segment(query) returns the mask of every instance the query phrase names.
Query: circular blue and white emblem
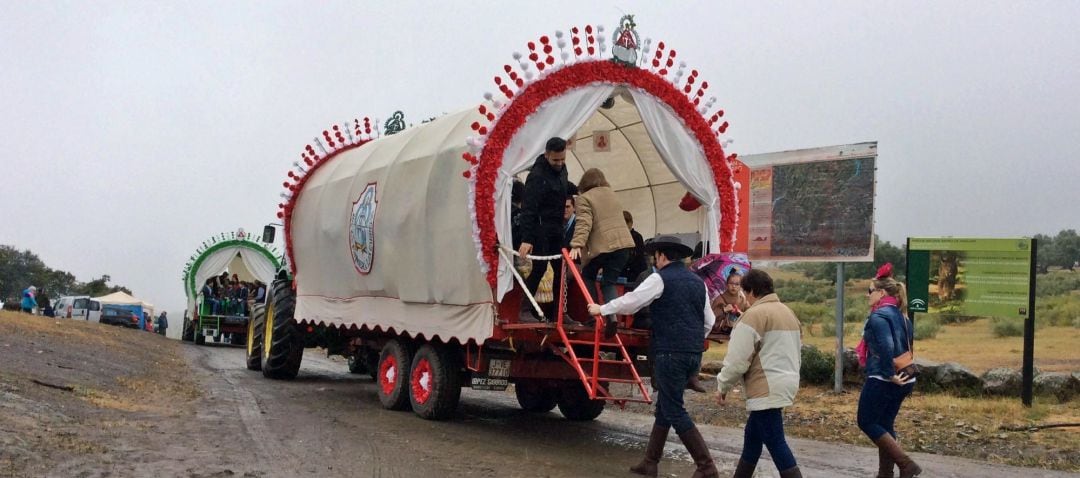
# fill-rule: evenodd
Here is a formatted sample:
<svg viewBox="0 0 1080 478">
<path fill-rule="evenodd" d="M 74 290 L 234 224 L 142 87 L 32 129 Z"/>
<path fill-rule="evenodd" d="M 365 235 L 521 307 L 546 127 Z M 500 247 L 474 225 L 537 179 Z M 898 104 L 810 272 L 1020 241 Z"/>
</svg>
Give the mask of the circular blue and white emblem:
<svg viewBox="0 0 1080 478">
<path fill-rule="evenodd" d="M 374 223 L 377 205 L 376 196 L 376 183 L 369 183 L 353 204 L 350 227 L 350 247 L 354 264 L 358 271 L 363 274 L 370 273 L 374 257 Z"/>
</svg>

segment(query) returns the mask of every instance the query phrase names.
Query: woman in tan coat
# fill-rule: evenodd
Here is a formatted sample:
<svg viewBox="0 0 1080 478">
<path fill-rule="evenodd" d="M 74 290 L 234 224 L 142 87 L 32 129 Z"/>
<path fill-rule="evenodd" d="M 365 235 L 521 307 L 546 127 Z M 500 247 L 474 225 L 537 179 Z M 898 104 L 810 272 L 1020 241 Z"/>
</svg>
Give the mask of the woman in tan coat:
<svg viewBox="0 0 1080 478">
<path fill-rule="evenodd" d="M 624 268 L 635 244 L 623 216 L 623 209 L 616 195 L 599 169 L 593 168 L 585 171 L 578 185 L 579 193 L 576 202 L 576 224 L 571 244 L 571 259 L 582 257 L 583 267 L 582 274 L 594 302 L 605 303 L 615 299 L 617 294 L 615 285 L 619 274 Z M 596 294 L 595 283 L 601 268 L 603 272 L 601 282 L 602 299 Z M 609 317 L 607 322 L 609 330 L 609 335 L 613 333 L 614 317 Z"/>
</svg>

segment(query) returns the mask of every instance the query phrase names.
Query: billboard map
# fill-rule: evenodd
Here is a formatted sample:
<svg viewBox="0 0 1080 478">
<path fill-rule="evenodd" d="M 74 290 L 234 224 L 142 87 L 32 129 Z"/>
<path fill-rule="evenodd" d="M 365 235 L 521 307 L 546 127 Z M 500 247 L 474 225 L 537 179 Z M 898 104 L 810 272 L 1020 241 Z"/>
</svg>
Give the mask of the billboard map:
<svg viewBox="0 0 1080 478">
<path fill-rule="evenodd" d="M 875 175 L 877 151 L 877 142 L 865 143 L 746 156 L 739 158 L 750 168 L 749 207 L 749 256 L 755 260 L 780 260 L 860 262 L 873 260 Z"/>
</svg>

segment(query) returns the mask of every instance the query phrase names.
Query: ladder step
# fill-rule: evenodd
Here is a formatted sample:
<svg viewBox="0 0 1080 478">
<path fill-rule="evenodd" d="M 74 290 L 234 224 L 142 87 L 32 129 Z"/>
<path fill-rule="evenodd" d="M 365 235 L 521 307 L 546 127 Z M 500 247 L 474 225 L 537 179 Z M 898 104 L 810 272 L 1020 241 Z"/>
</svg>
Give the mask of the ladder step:
<svg viewBox="0 0 1080 478">
<path fill-rule="evenodd" d="M 580 340 L 571 339 L 565 342 L 572 344 L 585 345 L 594 345 L 594 341 Z M 618 343 L 608 342 L 600 342 L 599 345 L 603 347 L 617 347 L 621 345 Z"/>
<path fill-rule="evenodd" d="M 597 362 L 604 364 L 614 364 L 629 365 L 631 362 L 624 360 L 608 360 L 602 359 Z M 594 359 L 588 358 L 579 358 L 578 360 L 581 362 L 594 362 Z"/>
<path fill-rule="evenodd" d="M 608 378 L 598 377 L 597 380 L 599 382 L 620 383 L 624 383 L 637 384 L 638 382 L 632 379 L 626 379 Z"/>
</svg>

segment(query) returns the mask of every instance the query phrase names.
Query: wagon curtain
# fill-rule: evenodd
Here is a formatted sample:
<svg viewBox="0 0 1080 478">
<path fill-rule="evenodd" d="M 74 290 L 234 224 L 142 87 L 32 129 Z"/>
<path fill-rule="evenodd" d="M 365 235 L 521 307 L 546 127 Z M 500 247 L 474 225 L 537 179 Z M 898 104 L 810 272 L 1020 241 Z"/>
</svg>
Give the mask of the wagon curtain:
<svg viewBox="0 0 1080 478">
<path fill-rule="evenodd" d="M 511 244 L 511 206 L 510 196 L 514 175 L 530 168 L 539 154 L 543 153 L 547 140 L 553 137 L 569 138 L 576 133 L 614 91 L 615 84 L 595 83 L 566 93 L 544 103 L 517 132 L 505 151 L 496 184 L 496 228 L 500 244 Z M 499 258 L 497 299 L 501 300 L 505 293 L 513 288 L 512 264 Z"/>
</svg>

